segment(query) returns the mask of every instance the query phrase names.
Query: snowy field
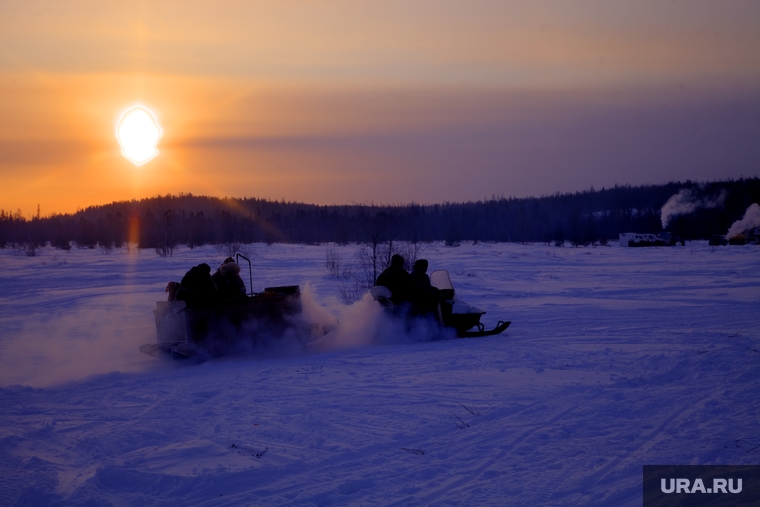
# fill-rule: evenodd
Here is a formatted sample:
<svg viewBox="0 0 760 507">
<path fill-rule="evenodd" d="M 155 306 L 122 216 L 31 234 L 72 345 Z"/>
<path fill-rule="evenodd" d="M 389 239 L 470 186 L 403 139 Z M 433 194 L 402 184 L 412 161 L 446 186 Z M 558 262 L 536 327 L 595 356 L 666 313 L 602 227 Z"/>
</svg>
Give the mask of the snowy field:
<svg viewBox="0 0 760 507">
<path fill-rule="evenodd" d="M 159 258 L 152 251 L 44 250 L 35 258 L 0 249 L 0 505 L 164 506 L 535 505 L 640 506 L 642 464 L 760 464 L 760 246 L 712 247 L 698 241 L 682 248 L 630 249 L 615 246 L 577 249 L 515 244 L 433 245 L 425 253 L 432 269 L 448 269 L 461 298 L 488 311 L 483 321 L 511 320 L 513 324 L 503 336 L 425 341 L 424 328 L 405 335 L 367 300 L 346 308 L 338 297 L 339 280 L 329 277 L 324 266 L 326 246 L 250 245 L 255 291 L 271 285 L 301 284 L 309 309 L 317 303 L 342 320 L 341 339 L 321 340 L 306 350 L 286 341 L 257 356 L 222 358 L 195 365 L 165 363 L 140 354 L 138 345 L 156 341 L 152 310 L 169 280 L 178 281 L 190 266 L 206 261 L 215 268 L 226 255 L 213 248 L 181 249 L 171 258 Z M 338 248 L 346 262 L 354 248 Z"/>
</svg>

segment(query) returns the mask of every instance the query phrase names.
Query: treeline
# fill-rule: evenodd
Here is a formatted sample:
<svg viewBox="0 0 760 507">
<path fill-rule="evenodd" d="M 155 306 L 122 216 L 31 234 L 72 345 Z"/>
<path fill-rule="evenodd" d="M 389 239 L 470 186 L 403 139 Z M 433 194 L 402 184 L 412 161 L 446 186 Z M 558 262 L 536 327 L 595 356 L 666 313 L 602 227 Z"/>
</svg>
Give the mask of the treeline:
<svg viewBox="0 0 760 507">
<path fill-rule="evenodd" d="M 760 201 L 760 178 L 748 178 L 707 183 L 675 182 L 662 185 L 626 186 L 530 198 L 494 198 L 484 201 L 427 205 L 414 204 L 389 206 L 367 205 L 319 205 L 251 198 L 214 198 L 189 194 L 169 195 L 90 207 L 73 214 L 57 214 L 26 219 L 18 212 L 0 211 L 0 247 L 21 246 L 32 249 L 48 243 L 57 248 L 119 247 L 128 242 L 137 244 L 139 248 L 154 248 L 162 255 L 170 255 L 177 245 L 197 246 L 223 243 L 282 242 L 312 244 L 326 242 L 349 243 L 368 243 L 390 241 L 444 241 L 452 245 L 464 241 L 528 242 L 570 242 L 577 245 L 615 240 L 621 232 L 657 233 L 661 231 L 660 211 L 668 199 L 683 189 L 690 189 L 692 199 L 707 201 L 724 192 L 725 198 L 719 206 L 676 216 L 666 229 L 685 239 L 703 239 L 715 234 L 723 234 L 751 203 Z"/>
</svg>

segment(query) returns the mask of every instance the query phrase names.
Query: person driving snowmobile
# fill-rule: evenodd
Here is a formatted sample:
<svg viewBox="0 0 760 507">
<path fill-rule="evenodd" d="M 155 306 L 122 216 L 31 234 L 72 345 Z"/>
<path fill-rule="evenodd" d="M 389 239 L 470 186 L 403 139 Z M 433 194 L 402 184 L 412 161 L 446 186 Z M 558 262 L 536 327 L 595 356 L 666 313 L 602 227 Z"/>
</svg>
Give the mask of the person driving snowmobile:
<svg viewBox="0 0 760 507">
<path fill-rule="evenodd" d="M 390 300 L 394 305 L 398 305 L 411 301 L 412 285 L 409 273 L 404 268 L 404 259 L 401 255 L 395 254 L 392 256 L 390 266 L 379 275 L 374 286 L 383 286 L 388 288 L 392 294 Z"/>
</svg>

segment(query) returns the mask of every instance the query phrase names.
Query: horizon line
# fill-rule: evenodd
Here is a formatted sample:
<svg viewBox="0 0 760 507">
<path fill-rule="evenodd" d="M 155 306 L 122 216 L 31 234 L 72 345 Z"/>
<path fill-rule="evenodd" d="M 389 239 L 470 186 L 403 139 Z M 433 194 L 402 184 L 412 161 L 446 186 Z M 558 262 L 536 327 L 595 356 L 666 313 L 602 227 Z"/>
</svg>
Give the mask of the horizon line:
<svg viewBox="0 0 760 507">
<path fill-rule="evenodd" d="M 101 204 L 94 204 L 83 207 L 78 206 L 75 212 L 55 212 L 44 215 L 40 214 L 41 204 L 37 204 L 37 211 L 32 213 L 28 219 L 24 215 L 19 207 L 15 212 L 11 209 L 6 210 L 0 206 L 0 211 L 14 216 L 21 211 L 21 217 L 27 220 L 37 218 L 44 219 L 59 216 L 73 215 L 95 209 L 117 204 L 139 203 L 153 199 L 171 199 L 184 197 L 214 199 L 219 201 L 228 200 L 238 201 L 257 200 L 266 202 L 319 207 L 344 207 L 399 208 L 417 205 L 418 206 L 452 205 L 489 202 L 503 200 L 521 200 L 538 199 L 605 191 L 620 188 L 636 188 L 678 185 L 704 186 L 710 184 L 728 183 L 739 181 L 760 179 L 760 176 L 747 176 L 742 175 L 736 179 L 730 178 L 706 181 L 688 179 L 684 181 L 671 181 L 664 183 L 649 183 L 633 185 L 629 183 L 619 184 L 610 187 L 602 186 L 599 190 L 592 185 L 585 189 L 567 192 L 556 191 L 555 193 L 519 197 L 511 195 L 507 197 L 501 194 L 477 200 L 432 202 L 426 203 L 412 201 L 403 203 L 354 202 L 344 203 L 319 204 L 302 201 L 250 196 L 236 197 L 227 196 L 201 195 L 181 192 L 177 194 L 168 193 L 163 195 L 159 194 L 152 196 L 122 200 L 116 200 Z"/>
</svg>

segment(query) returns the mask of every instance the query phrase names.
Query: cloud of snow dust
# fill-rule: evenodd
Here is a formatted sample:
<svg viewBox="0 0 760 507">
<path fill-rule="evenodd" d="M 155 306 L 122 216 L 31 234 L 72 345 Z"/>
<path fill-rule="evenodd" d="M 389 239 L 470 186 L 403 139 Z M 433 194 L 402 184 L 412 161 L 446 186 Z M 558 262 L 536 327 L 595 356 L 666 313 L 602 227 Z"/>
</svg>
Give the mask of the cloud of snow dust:
<svg viewBox="0 0 760 507">
<path fill-rule="evenodd" d="M 66 315 L 58 314 L 39 319 L 19 319 L 17 325 L 5 329 L 10 332 L 0 342 L 0 386 L 19 384 L 43 387 L 84 378 L 90 375 L 120 371 L 138 371 L 150 366 L 156 360 L 141 353 L 138 348 L 142 343 L 155 343 L 155 324 L 150 310 L 144 315 L 137 315 L 131 311 L 114 312 L 111 304 L 99 306 L 89 304 L 87 308 L 73 310 Z"/>
<path fill-rule="evenodd" d="M 128 301 L 129 296 L 111 295 L 91 299 L 82 307 L 36 319 L 20 318 L 12 322 L 6 321 L 5 330 L 10 331 L 0 342 L 0 386 L 17 384 L 44 387 L 115 371 L 131 372 L 173 366 L 139 352 L 139 345 L 157 342 L 153 311 L 155 300 L 142 297 Z M 271 333 L 264 323 L 253 321 L 246 324 L 243 332 L 260 337 L 255 343 L 231 340 L 229 353 L 271 358 L 360 347 L 376 344 L 408 343 L 455 337 L 455 332 L 443 328 L 433 319 L 408 319 L 392 317 L 368 294 L 360 301 L 348 307 L 338 303 L 326 307 L 319 304 L 310 287 L 306 286 L 302 292 L 303 313 L 288 327 Z M 241 330 L 231 327 L 219 333 L 237 336 Z"/>
<path fill-rule="evenodd" d="M 757 203 L 752 203 L 747 209 L 742 219 L 738 220 L 732 224 L 727 233 L 727 237 L 731 238 L 749 229 L 760 227 L 760 205 Z"/>
<path fill-rule="evenodd" d="M 338 304 L 323 306 L 318 301 L 308 283 L 301 291 L 302 314 L 289 318 L 285 328 L 269 328 L 267 323 L 254 319 L 243 324 L 242 330 L 231 325 L 227 328 L 217 328 L 214 335 L 217 340 L 216 354 L 243 356 L 272 359 L 295 356 L 305 353 L 319 353 L 350 348 L 356 348 L 377 344 L 408 343 L 455 337 L 455 331 L 444 329 L 433 319 L 409 319 L 392 317 L 367 293 L 361 301 L 349 306 Z M 256 337 L 255 341 L 235 340 L 241 333 Z M 218 344 L 226 344 L 219 348 Z"/>
<path fill-rule="evenodd" d="M 294 356 L 304 354 L 304 345 L 320 337 L 325 333 L 320 330 L 324 328 L 331 329 L 337 325 L 337 319 L 316 302 L 310 287 L 306 285 L 301 292 L 302 314 L 286 316 L 284 322 L 271 322 L 254 318 L 242 323 L 239 328 L 230 323 L 226 325 L 218 323 L 212 332 L 214 343 L 214 355 L 239 356 L 272 359 Z"/>
<path fill-rule="evenodd" d="M 349 348 L 356 348 L 376 344 L 389 344 L 427 341 L 438 339 L 453 338 L 455 334 L 454 330 L 442 328 L 434 319 L 409 319 L 393 317 L 367 293 L 360 301 L 348 306 L 339 305 L 329 310 L 320 306 L 314 300 L 304 304 L 304 313 L 307 314 L 307 307 L 313 305 L 319 307 L 321 312 L 334 320 L 333 314 L 337 315 L 339 325 L 322 337 L 308 346 L 310 350 L 321 352 Z"/>
<path fill-rule="evenodd" d="M 308 283 L 301 289 L 302 316 L 305 323 L 315 324 L 329 328 L 335 327 L 338 323 L 335 314 L 317 302 L 317 298 L 314 293 L 312 288 Z"/>
<path fill-rule="evenodd" d="M 670 197 L 661 210 L 661 220 L 663 229 L 667 228 L 672 218 L 676 216 L 692 213 L 698 209 L 703 208 L 708 209 L 722 206 L 728 193 L 723 189 L 716 197 L 711 197 L 699 198 L 692 189 L 681 189 L 678 193 Z"/>
</svg>

